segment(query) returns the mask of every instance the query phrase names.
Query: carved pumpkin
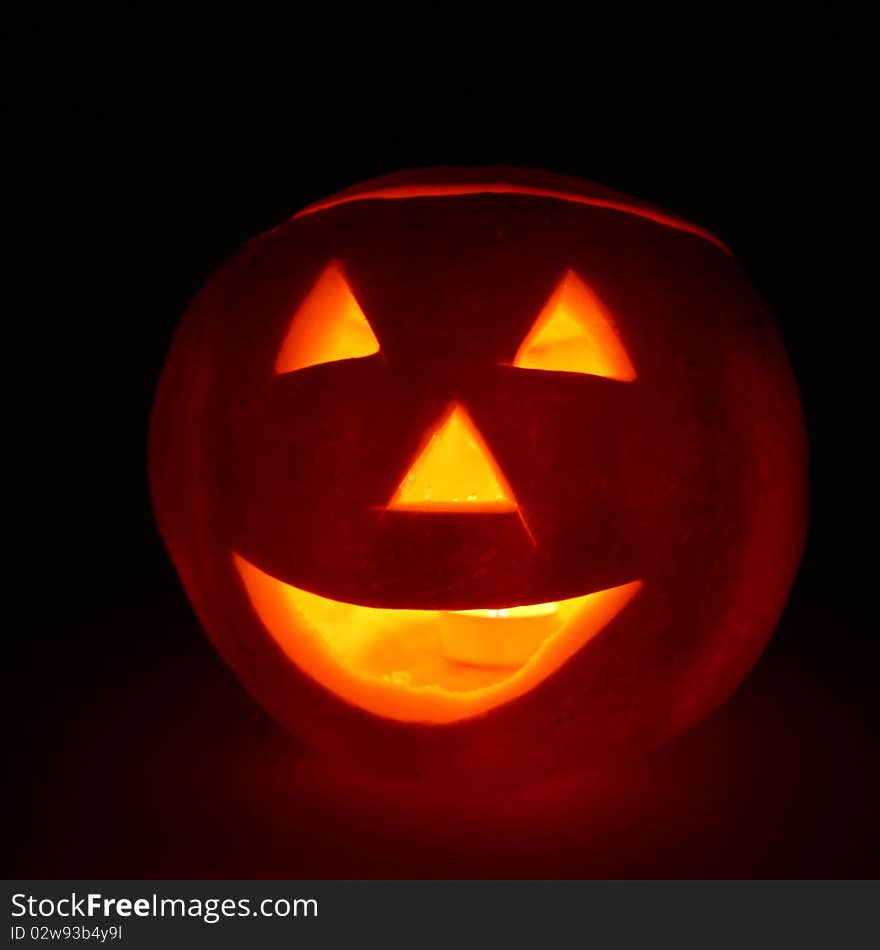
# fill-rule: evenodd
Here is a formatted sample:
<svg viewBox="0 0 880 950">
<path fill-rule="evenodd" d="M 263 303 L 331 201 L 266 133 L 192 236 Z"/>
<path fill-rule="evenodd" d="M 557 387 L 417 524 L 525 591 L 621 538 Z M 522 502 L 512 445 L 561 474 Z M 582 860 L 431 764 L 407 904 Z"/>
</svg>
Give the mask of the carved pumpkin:
<svg viewBox="0 0 880 950">
<path fill-rule="evenodd" d="M 801 552 L 805 519 L 805 448 L 797 394 L 781 344 L 762 305 L 722 243 L 697 226 L 586 182 L 514 169 L 443 170 L 392 175 L 329 198 L 246 245 L 210 280 L 183 320 L 162 375 L 151 424 L 151 491 L 160 528 L 193 606 L 216 646 L 254 695 L 290 730 L 345 762 L 385 774 L 547 774 L 619 756 L 667 739 L 705 715 L 733 690 L 757 659 L 778 619 Z"/>
</svg>

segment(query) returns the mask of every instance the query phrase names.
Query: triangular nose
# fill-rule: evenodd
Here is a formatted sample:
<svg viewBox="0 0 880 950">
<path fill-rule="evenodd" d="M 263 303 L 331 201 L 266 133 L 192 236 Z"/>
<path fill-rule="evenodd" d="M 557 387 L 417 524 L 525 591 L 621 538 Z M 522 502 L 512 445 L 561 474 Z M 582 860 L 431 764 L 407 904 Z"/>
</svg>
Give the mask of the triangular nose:
<svg viewBox="0 0 880 950">
<path fill-rule="evenodd" d="M 453 403 L 446 411 L 438 424 L 429 434 L 426 442 L 406 473 L 388 505 L 387 509 L 434 512 L 514 512 L 520 507 L 499 466 L 475 425 L 462 405 Z"/>
</svg>

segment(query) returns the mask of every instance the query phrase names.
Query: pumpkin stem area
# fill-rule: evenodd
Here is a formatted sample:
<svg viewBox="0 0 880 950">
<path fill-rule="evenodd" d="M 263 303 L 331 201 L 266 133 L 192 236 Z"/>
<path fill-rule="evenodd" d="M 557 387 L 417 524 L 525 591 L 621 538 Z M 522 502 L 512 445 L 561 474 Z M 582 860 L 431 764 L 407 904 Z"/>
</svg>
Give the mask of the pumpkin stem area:
<svg viewBox="0 0 880 950">
<path fill-rule="evenodd" d="M 525 693 L 561 665 L 614 617 L 643 586 L 638 580 L 616 587 L 556 602 L 506 608 L 453 611 L 369 607 L 337 601 L 301 589 L 273 578 L 236 554 L 233 560 L 254 610 L 271 637 L 294 664 L 326 688 L 356 706 L 388 718 L 414 722 L 450 722 L 471 717 Z"/>
</svg>

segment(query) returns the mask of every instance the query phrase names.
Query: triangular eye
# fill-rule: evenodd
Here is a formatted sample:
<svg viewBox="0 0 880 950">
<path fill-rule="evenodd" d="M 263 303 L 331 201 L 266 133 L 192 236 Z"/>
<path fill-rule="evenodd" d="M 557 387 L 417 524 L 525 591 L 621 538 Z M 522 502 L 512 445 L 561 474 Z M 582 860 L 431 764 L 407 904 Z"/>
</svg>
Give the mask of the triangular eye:
<svg viewBox="0 0 880 950">
<path fill-rule="evenodd" d="M 369 356 L 379 352 L 380 348 L 376 337 L 348 284 L 338 263 L 334 261 L 329 263 L 296 311 L 275 363 L 275 373 L 287 373 L 324 363 Z"/>
<path fill-rule="evenodd" d="M 636 379 L 636 371 L 624 348 L 609 312 L 596 295 L 573 270 L 565 273 L 518 350 L 512 365 L 518 368 L 588 374 L 628 382 Z"/>
</svg>

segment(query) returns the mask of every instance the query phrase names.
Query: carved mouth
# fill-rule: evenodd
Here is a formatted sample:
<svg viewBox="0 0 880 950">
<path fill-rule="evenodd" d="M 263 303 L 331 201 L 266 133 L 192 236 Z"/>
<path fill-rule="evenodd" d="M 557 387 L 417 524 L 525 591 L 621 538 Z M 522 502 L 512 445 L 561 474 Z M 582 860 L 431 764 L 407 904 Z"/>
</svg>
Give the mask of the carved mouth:
<svg viewBox="0 0 880 950">
<path fill-rule="evenodd" d="M 459 611 L 367 607 L 333 600 L 289 585 L 263 572 L 236 553 L 232 557 L 255 613 L 278 646 L 296 666 L 330 691 L 356 706 L 380 716 L 404 722 L 449 723 L 476 716 L 528 692 L 549 676 L 616 617 L 644 585 L 641 580 L 551 603 Z"/>
</svg>

